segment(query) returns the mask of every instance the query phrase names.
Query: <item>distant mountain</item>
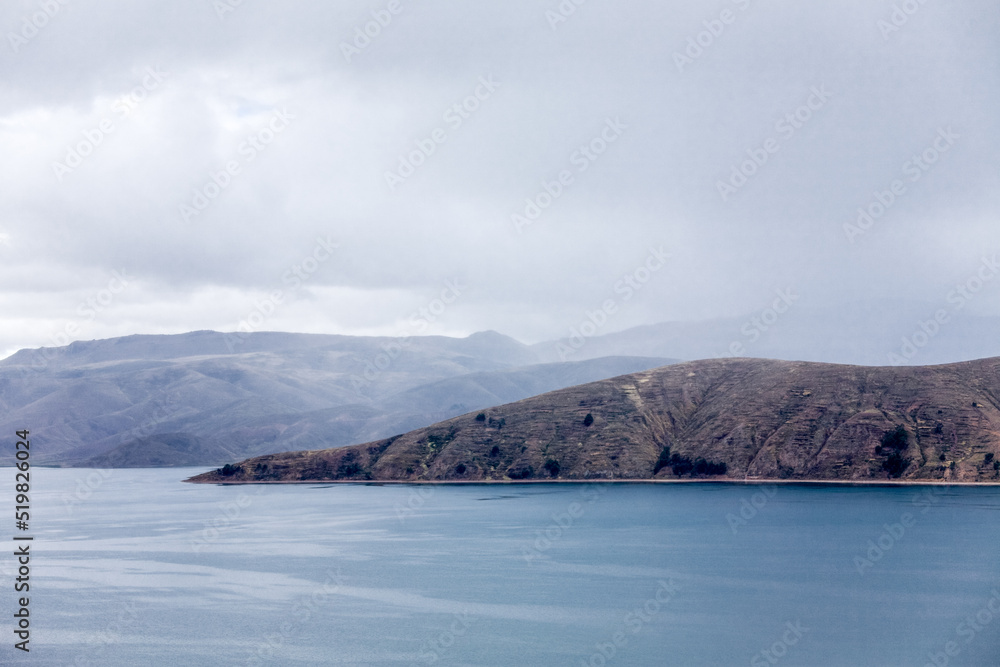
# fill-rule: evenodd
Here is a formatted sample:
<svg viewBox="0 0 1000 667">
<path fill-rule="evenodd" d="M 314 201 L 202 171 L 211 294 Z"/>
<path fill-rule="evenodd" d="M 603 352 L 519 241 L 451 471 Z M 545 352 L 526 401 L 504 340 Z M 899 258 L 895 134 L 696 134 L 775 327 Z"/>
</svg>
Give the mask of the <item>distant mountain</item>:
<svg viewBox="0 0 1000 667">
<path fill-rule="evenodd" d="M 623 331 L 589 337 L 580 335 L 536 344 L 531 347 L 541 359 L 549 361 L 578 360 L 618 355 L 661 356 L 690 360 L 729 357 L 748 357 L 878 366 L 889 365 L 927 365 L 1000 356 L 1000 318 L 978 316 L 948 300 L 939 303 L 905 302 L 898 300 L 865 300 L 844 306 L 811 303 L 806 297 L 784 290 L 760 311 L 742 317 L 694 322 L 668 322 L 631 328 Z"/>
<path fill-rule="evenodd" d="M 568 388 L 454 418 L 399 436 L 344 448 L 276 454 L 254 458 L 191 478 L 196 482 L 363 480 L 434 481 L 724 478 L 729 479 L 848 480 L 931 480 L 1000 482 L 1000 357 L 948 365 L 915 367 L 870 367 L 752 359 L 709 360 L 678 364 Z"/>
<path fill-rule="evenodd" d="M 671 359 L 623 358 L 539 365 L 537 354 L 527 346 L 493 331 L 460 338 L 436 336 L 405 339 L 277 333 L 238 335 L 201 331 L 171 336 L 139 336 L 75 343 L 65 347 L 23 350 L 0 362 L 0 427 L 11 432 L 25 427 L 34 431 L 38 448 L 33 457 L 37 463 L 91 466 L 211 465 L 262 453 L 346 445 L 400 433 L 475 409 L 571 385 L 671 363 Z M 10 451 L 0 453 L 0 463 L 11 461 Z"/>
<path fill-rule="evenodd" d="M 138 439 L 87 460 L 86 465 L 90 467 L 112 468 L 151 467 L 179 467 L 201 465 L 206 460 L 224 460 L 233 458 L 233 452 L 200 438 L 186 434 L 159 434 L 152 436 Z"/>
<path fill-rule="evenodd" d="M 677 359 L 705 359 L 735 356 L 870 365 L 942 363 L 1000 355 L 1000 318 L 977 317 L 948 299 L 939 304 L 868 300 L 846 307 L 818 304 L 785 289 L 763 311 L 745 317 L 694 323 L 668 322 L 585 338 L 578 330 L 574 336 L 528 346 L 492 330 L 461 338 L 438 336 L 395 338 L 280 333 L 226 334 L 208 331 L 169 336 L 136 336 L 74 343 L 65 347 L 23 350 L 0 362 L 0 429 L 34 428 L 46 438 L 34 460 L 55 465 L 164 465 L 166 451 L 150 437 L 192 437 L 197 444 L 191 452 L 175 451 L 178 459 L 208 465 L 268 453 L 349 445 L 399 434 L 459 415 L 553 390 L 668 364 Z M 0 451 L 0 464 L 11 462 L 11 451 Z"/>
</svg>

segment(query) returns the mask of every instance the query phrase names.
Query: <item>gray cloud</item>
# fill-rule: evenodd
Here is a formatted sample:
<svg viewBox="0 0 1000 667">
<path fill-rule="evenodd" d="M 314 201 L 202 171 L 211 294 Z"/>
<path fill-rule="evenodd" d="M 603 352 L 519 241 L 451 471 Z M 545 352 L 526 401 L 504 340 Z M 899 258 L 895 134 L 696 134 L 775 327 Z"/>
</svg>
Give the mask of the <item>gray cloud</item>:
<svg viewBox="0 0 1000 667">
<path fill-rule="evenodd" d="M 284 289 L 285 301 L 264 327 L 342 333 L 396 333 L 411 312 L 433 300 L 449 278 L 468 286 L 435 324 L 435 332 L 460 334 L 491 327 L 530 342 L 565 335 L 657 246 L 673 256 L 622 309 L 608 329 L 664 321 L 738 316 L 765 308 L 774 289 L 793 286 L 813 303 L 848 309 L 858 300 L 889 297 L 935 303 L 999 246 L 997 185 L 998 13 L 989 0 L 922 4 L 896 31 L 882 35 L 898 3 L 847 1 L 808 6 L 788 1 L 585 3 L 553 28 L 549 22 L 561 3 L 523 0 L 485 6 L 454 2 L 406 2 L 386 21 L 388 2 L 244 2 L 220 18 L 212 1 L 65 3 L 11 2 L 0 9 L 0 147 L 7 158 L 0 167 L 0 279 L 3 307 L 0 349 L 45 345 L 69 323 L 80 323 L 78 337 L 234 328 L 269 290 Z M 864 234 L 849 241 L 843 229 L 897 179 L 907 187 Z M 80 320 L 79 305 L 106 287 L 113 270 L 125 269 L 136 279 L 92 319 Z M 339 249 L 293 290 L 285 274 L 310 256 L 319 237 L 336 239 Z M 903 167 L 948 128 L 959 137 L 915 182 Z M 555 183 L 564 170 L 573 178 L 530 225 L 518 231 L 511 218 Z M 718 187 L 771 140 L 776 148 L 724 202 Z M 626 127 L 593 161 L 578 152 L 599 136 L 609 118 Z M 384 176 L 429 144 L 434 150 L 393 191 Z M 374 16 L 388 23 L 347 61 L 343 50 Z M 805 120 L 781 121 L 804 106 L 818 87 L 831 93 Z M 43 6 L 60 7 L 29 40 L 21 32 Z M 57 176 L 53 165 L 97 142 L 76 168 Z M 190 205 L 217 191 L 203 211 L 186 217 L 180 206 Z M 970 305 L 979 312 L 997 314 L 995 294 Z M 277 111 L 293 115 L 279 133 L 269 128 Z M 462 116 L 448 111 L 477 92 L 481 95 Z M 485 96 L 481 76 L 500 84 Z M 218 176 L 230 163 L 239 173 Z"/>
</svg>

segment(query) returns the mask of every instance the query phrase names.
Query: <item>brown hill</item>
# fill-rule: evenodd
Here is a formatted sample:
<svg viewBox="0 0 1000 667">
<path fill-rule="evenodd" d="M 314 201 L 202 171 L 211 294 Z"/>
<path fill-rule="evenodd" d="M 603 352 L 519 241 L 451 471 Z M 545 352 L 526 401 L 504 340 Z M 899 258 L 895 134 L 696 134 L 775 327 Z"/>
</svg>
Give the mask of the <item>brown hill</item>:
<svg viewBox="0 0 1000 667">
<path fill-rule="evenodd" d="M 1000 482 L 1000 392 L 1000 357 L 976 361 L 927 367 L 869 367 L 747 359 L 707 360 L 674 365 L 564 389 L 448 420 L 392 438 L 349 447 L 261 456 L 191 478 L 194 482 L 230 482 L 332 480 L 460 481 L 505 480 L 670 479 L 693 477 L 740 479 L 863 480 L 901 479 Z"/>
</svg>

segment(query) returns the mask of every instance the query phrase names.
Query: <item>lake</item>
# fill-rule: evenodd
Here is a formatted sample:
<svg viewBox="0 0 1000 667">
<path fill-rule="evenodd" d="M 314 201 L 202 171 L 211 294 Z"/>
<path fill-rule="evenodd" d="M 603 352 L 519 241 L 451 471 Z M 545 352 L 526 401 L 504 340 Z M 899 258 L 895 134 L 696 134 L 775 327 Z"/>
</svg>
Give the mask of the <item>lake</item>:
<svg viewBox="0 0 1000 667">
<path fill-rule="evenodd" d="M 139 665 L 734 665 L 967 666 L 1000 664 L 1000 488 L 691 484 L 552 484 L 473 486 L 327 485 L 202 486 L 180 483 L 201 469 L 86 470 L 32 469 L 30 655 L 14 649 L 13 549 L 1 559 L 3 664 L 132 666 Z M 13 511 L 13 468 L 0 469 L 0 497 Z M 2 526 L 9 544 L 14 525 L 12 517 Z"/>
</svg>

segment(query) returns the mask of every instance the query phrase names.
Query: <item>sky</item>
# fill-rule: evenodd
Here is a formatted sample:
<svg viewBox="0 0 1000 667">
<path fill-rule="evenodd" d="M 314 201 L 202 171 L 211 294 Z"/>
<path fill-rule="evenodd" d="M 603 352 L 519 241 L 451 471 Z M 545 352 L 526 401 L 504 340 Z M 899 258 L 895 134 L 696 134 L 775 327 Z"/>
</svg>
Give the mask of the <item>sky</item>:
<svg viewBox="0 0 1000 667">
<path fill-rule="evenodd" d="M 1000 6 L 993 0 L 844 0 L 822 3 L 781 0 L 646 1 L 516 0 L 479 4 L 439 0 L 314 1 L 206 0 L 143 1 L 9 0 L 0 10 L 0 352 L 139 333 L 269 330 L 366 335 L 465 334 L 491 328 L 529 343 L 561 337 L 592 314 L 600 334 L 644 324 L 743 316 L 769 307 L 779 290 L 794 290 L 803 302 L 835 313 L 878 298 L 941 304 L 956 286 L 979 283 L 969 310 L 1000 316 L 1000 280 L 989 284 L 1000 243 L 997 109 L 1000 104 Z"/>
</svg>

